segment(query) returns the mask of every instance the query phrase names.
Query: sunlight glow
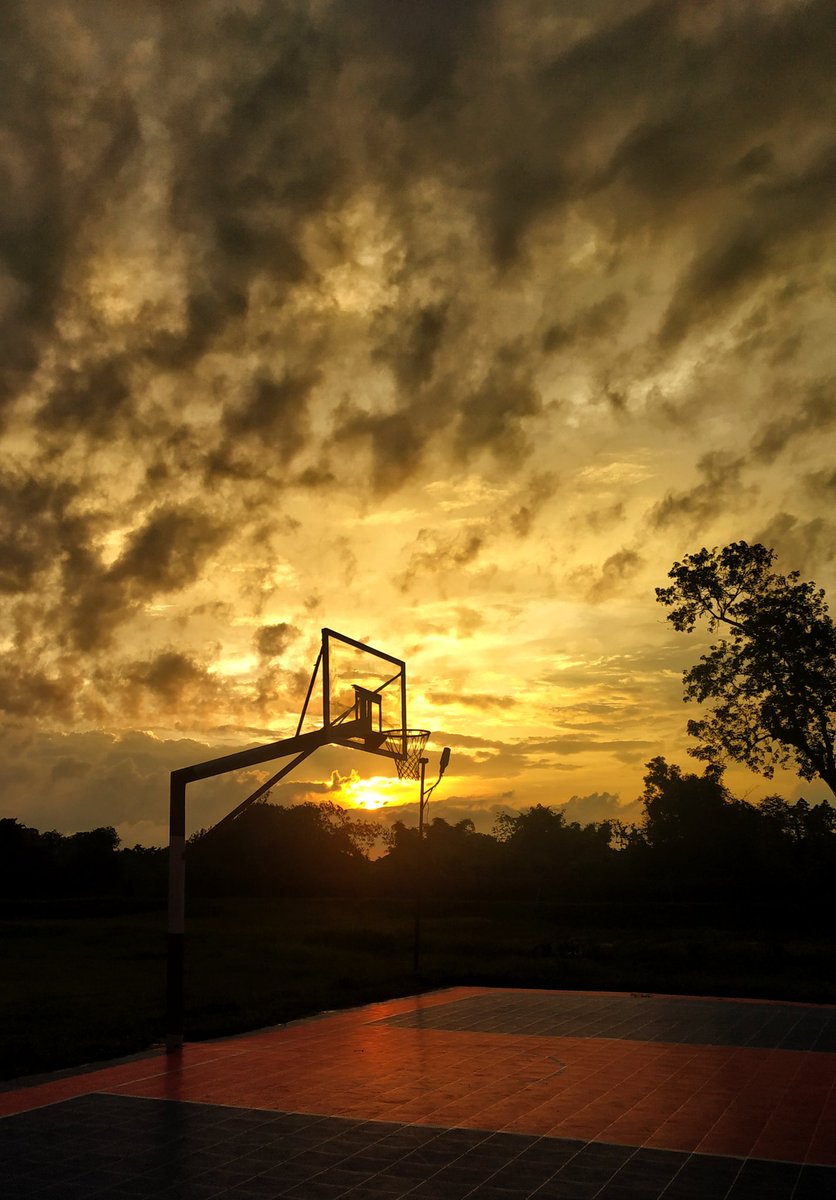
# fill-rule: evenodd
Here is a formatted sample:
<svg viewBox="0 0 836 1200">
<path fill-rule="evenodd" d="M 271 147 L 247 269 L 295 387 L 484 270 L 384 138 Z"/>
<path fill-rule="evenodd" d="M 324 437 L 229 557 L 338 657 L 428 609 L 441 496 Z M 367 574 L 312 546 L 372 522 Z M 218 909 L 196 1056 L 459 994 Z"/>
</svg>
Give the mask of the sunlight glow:
<svg viewBox="0 0 836 1200">
<path fill-rule="evenodd" d="M 372 810 L 376 810 L 393 803 L 401 804 L 415 799 L 415 782 L 384 776 L 374 776 L 370 778 L 359 777 L 352 772 L 351 778 L 342 780 L 340 799 L 350 807 Z"/>
<path fill-rule="evenodd" d="M 223 676 L 241 675 L 250 672 L 257 664 L 258 660 L 253 654 L 239 656 L 233 656 L 220 659 L 209 668 L 211 674 L 217 674 Z"/>
</svg>

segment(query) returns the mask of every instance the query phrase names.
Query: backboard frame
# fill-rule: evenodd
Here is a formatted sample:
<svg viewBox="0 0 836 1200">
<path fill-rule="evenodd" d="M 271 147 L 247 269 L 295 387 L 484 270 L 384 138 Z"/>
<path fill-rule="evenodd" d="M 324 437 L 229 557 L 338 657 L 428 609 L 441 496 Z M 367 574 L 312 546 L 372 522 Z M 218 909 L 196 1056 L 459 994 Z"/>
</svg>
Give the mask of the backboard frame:
<svg viewBox="0 0 836 1200">
<path fill-rule="evenodd" d="M 406 755 L 407 703 L 407 682 L 405 661 L 368 643 L 358 640 L 325 626 L 321 632 L 321 645 L 300 715 L 296 733 L 301 734 L 318 680 L 321 684 L 322 732 L 330 732 L 334 740 L 391 759 L 396 756 L 384 746 L 383 734 L 391 732 L 391 728 L 398 728 L 401 732 L 402 744 L 400 755 Z M 336 684 L 334 668 L 334 646 L 343 646 L 394 668 L 394 673 L 382 672 L 386 676 L 376 687 L 370 688 L 353 683 L 354 701 L 340 712 L 335 711 L 333 692 Z M 381 719 L 381 693 L 390 688 L 399 690 L 398 717 L 397 726 L 384 730 Z M 368 722 L 370 736 L 360 737 L 356 736 L 339 737 L 341 724 L 347 720 Z"/>
</svg>

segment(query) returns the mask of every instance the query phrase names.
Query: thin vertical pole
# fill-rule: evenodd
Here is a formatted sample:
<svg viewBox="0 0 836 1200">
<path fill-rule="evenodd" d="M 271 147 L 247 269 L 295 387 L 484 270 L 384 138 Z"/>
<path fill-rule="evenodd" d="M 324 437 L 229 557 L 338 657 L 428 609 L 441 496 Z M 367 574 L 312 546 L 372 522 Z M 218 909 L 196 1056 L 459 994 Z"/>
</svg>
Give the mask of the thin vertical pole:
<svg viewBox="0 0 836 1200">
<path fill-rule="evenodd" d="M 321 657 L 323 676 L 323 728 L 327 729 L 330 724 L 330 663 L 329 630 L 323 628 L 322 633 Z"/>
<path fill-rule="evenodd" d="M 184 923 L 185 901 L 185 806 L 186 780 L 176 771 L 170 775 L 170 831 L 169 854 L 168 939 L 167 978 L 166 1049 L 169 1053 L 182 1047 L 184 1032 Z"/>
<path fill-rule="evenodd" d="M 404 663 L 401 670 L 401 720 L 402 742 L 402 753 L 406 754 L 407 748 L 407 713 L 406 666 Z M 423 799 L 423 783 L 421 794 Z"/>
<path fill-rule="evenodd" d="M 413 958 L 413 968 L 416 973 L 419 969 L 421 944 L 421 917 L 424 865 L 424 815 L 425 769 L 427 761 L 423 756 L 420 761 L 420 782 L 419 825 L 418 830 L 419 836 L 416 872 L 414 935 Z"/>
</svg>

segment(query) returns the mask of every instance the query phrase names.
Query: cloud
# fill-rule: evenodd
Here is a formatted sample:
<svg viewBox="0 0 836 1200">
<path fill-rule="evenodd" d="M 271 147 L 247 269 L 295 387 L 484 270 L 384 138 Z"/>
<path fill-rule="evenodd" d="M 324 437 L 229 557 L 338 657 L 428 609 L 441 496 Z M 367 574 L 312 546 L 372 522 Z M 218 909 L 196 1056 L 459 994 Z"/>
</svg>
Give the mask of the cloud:
<svg viewBox="0 0 836 1200">
<path fill-rule="evenodd" d="M 399 118 L 408 120 L 425 116 L 435 118 L 454 97 L 456 75 L 462 58 L 479 38 L 480 31 L 491 19 L 497 7 L 496 0 L 465 0 L 453 7 L 436 0 L 417 7 L 404 0 L 357 0 L 349 12 L 338 7 L 336 17 L 340 33 L 350 32 L 372 59 L 382 55 L 387 60 L 382 89 L 385 107 Z"/>
<path fill-rule="evenodd" d="M 753 441 L 752 454 L 756 460 L 770 464 L 793 442 L 810 434 L 826 433 L 836 422 L 836 381 L 832 380 L 817 383 L 799 406 L 793 406 L 793 410 L 769 421 L 763 426 Z"/>
<path fill-rule="evenodd" d="M 66 779 L 80 779 L 89 773 L 92 768 L 92 763 L 78 759 L 72 756 L 66 756 L 56 760 L 50 771 L 49 777 L 52 782 L 59 782 Z"/>
<path fill-rule="evenodd" d="M 170 771 L 187 765 L 209 761 L 242 746 L 219 742 L 205 743 L 183 738 L 160 739 L 141 732 L 114 734 L 91 731 L 59 734 L 42 730 L 25 731 L 6 728 L 0 735 L 3 753 L 0 757 L 0 786 L 4 795 L 4 811 L 42 830 L 54 828 L 65 833 L 112 824 L 131 842 L 141 835 L 147 845 L 168 843 L 168 799 Z M 286 759 L 256 769 L 239 771 L 190 785 L 187 796 L 187 816 L 189 831 L 213 825 L 258 787 Z M 332 747 L 316 752 L 316 776 L 292 779 L 276 787 L 272 799 L 286 804 L 327 797 L 338 799 L 358 761 L 356 755 Z"/>
<path fill-rule="evenodd" d="M 644 740 L 622 739 L 607 740 L 590 737 L 559 736 L 554 738 L 541 740 L 529 739 L 523 744 L 526 752 L 536 754 L 578 755 L 592 751 L 613 753 L 627 761 L 632 761 L 648 752 L 654 743 Z"/>
<path fill-rule="evenodd" d="M 557 476 L 552 472 L 542 472 L 534 475 L 520 493 L 513 498 L 509 519 L 512 530 L 519 537 L 526 537 L 532 530 L 539 514 L 555 494 L 559 486 Z"/>
<path fill-rule="evenodd" d="M 502 794 L 481 796 L 476 802 L 473 798 L 452 796 L 432 801 L 429 815 L 431 819 L 439 818 L 453 825 L 466 818 L 473 821 L 477 832 L 490 833 L 500 812 L 518 816 L 529 806 L 512 792 Z M 565 801 L 545 800 L 555 809 L 563 812 L 567 822 L 577 822 L 582 825 L 605 821 L 637 822 L 641 819 L 642 810 L 639 802 L 623 804 L 615 793 L 595 793 L 584 795 L 574 795 Z M 390 827 L 396 821 L 402 821 L 409 826 L 418 824 L 418 803 L 390 804 L 374 812 L 374 817 Z"/>
<path fill-rule="evenodd" d="M 196 509 L 162 506 L 152 511 L 144 522 L 129 538 L 125 550 L 111 568 L 110 576 L 116 583 L 125 583 L 131 592 L 143 597 L 180 590 L 195 579 L 203 567 L 206 558 L 222 540 L 225 528 L 206 513 Z"/>
<path fill-rule="evenodd" d="M 243 403 L 225 406 L 221 422 L 223 436 L 220 445 L 207 459 L 207 476 L 227 474 L 247 478 L 258 474 L 260 460 L 271 466 L 275 458 L 286 467 L 307 443 L 309 435 L 308 402 L 319 377 L 316 371 L 300 374 L 287 373 L 278 380 L 263 375 L 249 382 Z"/>
<path fill-rule="evenodd" d="M 63 586 L 67 609 L 61 613 L 60 623 L 71 646 L 80 651 L 90 651 L 111 646 L 117 628 L 134 613 L 139 605 L 160 596 L 182 591 L 206 570 L 210 558 L 228 534 L 225 524 L 198 507 L 161 505 L 151 511 L 146 518 L 128 537 L 123 552 L 108 568 L 88 545 L 66 554 L 63 566 Z"/>
<path fill-rule="evenodd" d="M 489 693 L 448 692 L 428 691 L 427 698 L 432 704 L 441 706 L 454 705 L 460 705 L 485 710 L 493 708 L 504 709 L 514 705 L 517 701 L 515 697 L 508 695 L 497 695 Z"/>
<path fill-rule="evenodd" d="M 217 683 L 210 675 L 205 665 L 188 655 L 173 649 L 160 651 L 150 659 L 133 662 L 124 671 L 124 679 L 133 693 L 133 702 L 139 709 L 147 699 L 153 705 L 172 711 L 186 704 L 193 708 L 214 704 L 217 700 Z"/>
<path fill-rule="evenodd" d="M 599 603 L 619 595 L 623 590 L 624 584 L 634 579 L 643 566 L 645 561 L 637 551 L 629 547 L 622 547 L 603 562 L 600 569 L 586 588 L 586 596 L 590 603 Z M 579 573 L 579 579 L 592 572 L 588 569 Z"/>
<path fill-rule="evenodd" d="M 278 783 L 267 794 L 270 803 L 287 806 L 325 798 L 340 802 L 344 801 L 343 788 L 357 777 L 353 771 L 343 776 L 338 769 L 334 769 L 327 779 L 292 779 Z"/>
<path fill-rule="evenodd" d="M 741 478 L 746 458 L 723 451 L 712 451 L 703 456 L 696 465 L 703 479 L 689 490 L 677 493 L 668 492 L 664 499 L 655 505 L 650 517 L 652 525 L 659 530 L 674 524 L 686 524 L 697 530 L 724 510 L 739 506 L 746 492 Z"/>
<path fill-rule="evenodd" d="M 335 434 L 335 443 L 367 443 L 372 461 L 372 480 L 375 492 L 379 495 L 384 495 L 399 487 L 418 470 L 425 449 L 427 434 L 423 407 L 407 408 L 394 413 L 376 414 L 361 411 L 351 404 L 347 404 L 339 411 L 339 424 Z"/>
<path fill-rule="evenodd" d="M 422 529 L 418 534 L 407 568 L 402 577 L 402 587 L 406 588 L 422 575 L 463 569 L 475 561 L 489 538 L 487 527 L 479 522 L 464 528 L 453 534 L 439 533 L 430 529 Z"/>
<path fill-rule="evenodd" d="M 594 792 L 587 795 L 573 795 L 560 807 L 567 822 L 577 822 L 583 825 L 593 822 L 612 821 L 620 821 L 633 822 L 640 818 L 640 810 L 636 804 L 622 804 L 618 795 L 606 792 Z"/>
<path fill-rule="evenodd" d="M 83 680 L 71 669 L 64 669 L 50 673 L 37 667 L 21 672 L 14 661 L 9 662 L 6 655 L 7 661 L 0 664 L 0 710 L 11 717 L 22 718 L 72 720 L 76 712 L 76 702 Z"/>
<path fill-rule="evenodd" d="M 411 313 L 390 309 L 381 317 L 377 343 L 372 355 L 390 366 L 403 393 L 407 398 L 432 378 L 447 323 L 448 306 L 443 303 L 423 305 Z"/>
<path fill-rule="evenodd" d="M 495 820 L 500 811 L 508 811 L 509 803 L 502 803 L 502 794 L 509 801 L 513 799 L 513 792 L 496 795 L 485 795 L 476 799 L 468 796 L 450 796 L 432 800 L 425 819 L 429 822 L 440 818 L 453 826 L 464 820 L 472 821 L 477 833 L 490 834 Z M 398 804 L 390 804 L 370 814 L 389 828 L 397 821 L 402 821 L 405 825 L 415 827 L 418 823 L 418 802 Z"/>
<path fill-rule="evenodd" d="M 126 355 L 88 363 L 83 367 L 61 373 L 49 392 L 37 416 L 37 424 L 49 435 L 56 433 L 65 437 L 69 434 L 99 440 L 108 436 L 119 423 L 125 424 L 132 433 L 136 433 L 130 362 Z"/>
<path fill-rule="evenodd" d="M 260 657 L 266 659 L 280 658 L 288 648 L 300 635 L 300 630 L 292 624 L 287 622 L 281 622 L 275 624 L 262 626 L 256 633 L 254 640 L 257 651 Z"/>
<path fill-rule="evenodd" d="M 484 512 L 484 504 L 480 504 L 481 515 L 463 519 L 457 524 L 445 521 L 441 528 L 420 528 L 412 546 L 406 570 L 398 577 L 402 590 L 419 585 L 422 577 L 462 571 L 476 564 L 484 552 L 500 539 L 509 535 L 516 540 L 529 537 L 560 485 L 554 472 L 546 471 L 533 474 L 523 481 L 519 490 L 501 489 L 490 511 Z"/>
<path fill-rule="evenodd" d="M 69 84 L 74 46 L 62 43 L 63 69 L 54 72 L 46 24 L 32 23 L 23 5 L 12 3 L 4 7 L 0 37 L 3 47 L 3 116 L 0 126 L 5 199 L 0 226 L 0 288 L 4 309 L 0 337 L 3 352 L 0 379 L 0 397 L 10 400 L 35 372 L 67 295 L 67 277 L 72 263 L 74 234 L 92 212 L 101 211 L 104 193 L 136 149 L 138 138 L 137 113 L 115 75 L 101 90 L 95 87 L 80 93 Z M 85 125 L 83 156 L 72 157 L 78 137 L 61 137 L 73 127 L 62 105 L 74 109 Z"/>
<path fill-rule="evenodd" d="M 581 341 L 594 341 L 615 332 L 624 321 L 629 309 L 628 301 L 622 292 L 612 292 L 601 300 L 578 312 L 568 324 L 552 324 L 545 332 L 542 339 L 543 349 L 547 352 L 558 350 Z"/>
<path fill-rule="evenodd" d="M 752 539 L 774 549 L 788 570 L 799 570 L 804 574 L 836 559 L 836 526 L 824 517 L 814 517 L 805 521 L 790 513 L 780 511 Z"/>
<path fill-rule="evenodd" d="M 569 179 L 558 163 L 543 163 L 530 160 L 521 155 L 506 161 L 496 170 L 491 183 L 487 213 L 491 234 L 490 248 L 494 262 L 501 268 L 507 268 L 519 258 L 524 236 L 530 226 L 542 215 L 550 212 L 570 198 L 572 191 Z"/>
<path fill-rule="evenodd" d="M 449 745 L 453 751 L 454 773 L 463 776 L 475 775 L 491 778 L 510 778 L 535 771 L 556 772 L 570 772 L 578 769 L 575 763 L 565 760 L 580 756 L 612 756 L 620 762 L 633 763 L 644 761 L 655 745 L 648 740 L 625 738 L 600 738 L 594 734 L 561 734 L 548 738 L 529 737 L 515 741 L 506 741 L 444 731 L 434 734 L 434 743 L 441 745 Z"/>
<path fill-rule="evenodd" d="M 465 461 L 477 451 L 489 450 L 502 460 L 512 463 L 523 458 L 529 445 L 528 421 L 542 412 L 542 400 L 532 380 L 523 344 L 500 346 L 485 380 L 463 401 L 455 437 L 455 447 Z"/>
<path fill-rule="evenodd" d="M 836 497 L 836 469 L 829 470 L 824 469 L 818 471 L 810 472 L 805 478 L 805 486 L 813 498 L 818 500 L 822 497 L 829 498 Z"/>
<path fill-rule="evenodd" d="M 74 545 L 84 544 L 93 533 L 91 517 L 74 511 L 81 490 L 75 481 L 11 469 L 0 471 L 0 592 L 10 595 L 25 593 L 37 585 L 44 574 Z"/>
</svg>

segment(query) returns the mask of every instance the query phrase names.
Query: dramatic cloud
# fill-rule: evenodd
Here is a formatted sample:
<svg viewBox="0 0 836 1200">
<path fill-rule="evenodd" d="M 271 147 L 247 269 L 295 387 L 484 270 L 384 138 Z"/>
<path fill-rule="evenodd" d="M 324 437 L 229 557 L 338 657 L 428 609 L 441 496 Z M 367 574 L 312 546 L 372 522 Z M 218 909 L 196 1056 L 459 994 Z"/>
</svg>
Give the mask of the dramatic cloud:
<svg viewBox="0 0 836 1200">
<path fill-rule="evenodd" d="M 281 622 L 276 624 L 264 626 L 257 631 L 255 642 L 259 655 L 263 658 L 269 659 L 280 658 L 299 635 L 299 630 L 294 626 L 286 622 Z"/>
<path fill-rule="evenodd" d="M 701 482 L 688 491 L 680 493 L 669 493 L 654 509 L 652 516 L 653 524 L 661 528 L 677 522 L 685 523 L 697 532 L 734 504 L 742 489 L 741 474 L 745 461 L 741 458 L 734 458 L 723 452 L 711 452 L 697 462 L 697 469 L 702 477 Z"/>
<path fill-rule="evenodd" d="M 100 819 L 117 787 L 113 748 L 150 735 L 154 770 L 131 757 L 122 821 L 163 825 L 166 761 L 293 732 L 326 624 L 408 658 L 412 724 L 443 730 L 462 759 L 450 786 L 465 807 L 569 798 L 638 795 L 643 754 L 686 752 L 678 676 L 700 647 L 679 644 L 653 606 L 670 563 L 701 546 L 762 537 L 778 550 L 781 563 L 833 590 L 834 271 L 836 267 L 836 12 L 830 0 L 554 0 L 184 0 L 176 4 L 97 5 L 86 0 L 8 0 L 0 16 L 0 441 L 0 706 L 11 745 L 46 738 L 61 806 L 35 795 L 44 778 L 22 750 L 12 756 L 25 783 L 7 795 L 21 816 L 73 826 Z M 326 751 L 312 783 L 372 766 Z"/>
<path fill-rule="evenodd" d="M 836 378 L 815 385 L 794 411 L 772 420 L 759 433 L 753 447 L 754 458 L 769 463 L 773 462 L 788 447 L 789 443 L 801 438 L 808 434 L 825 434 L 836 422 Z"/>
</svg>

